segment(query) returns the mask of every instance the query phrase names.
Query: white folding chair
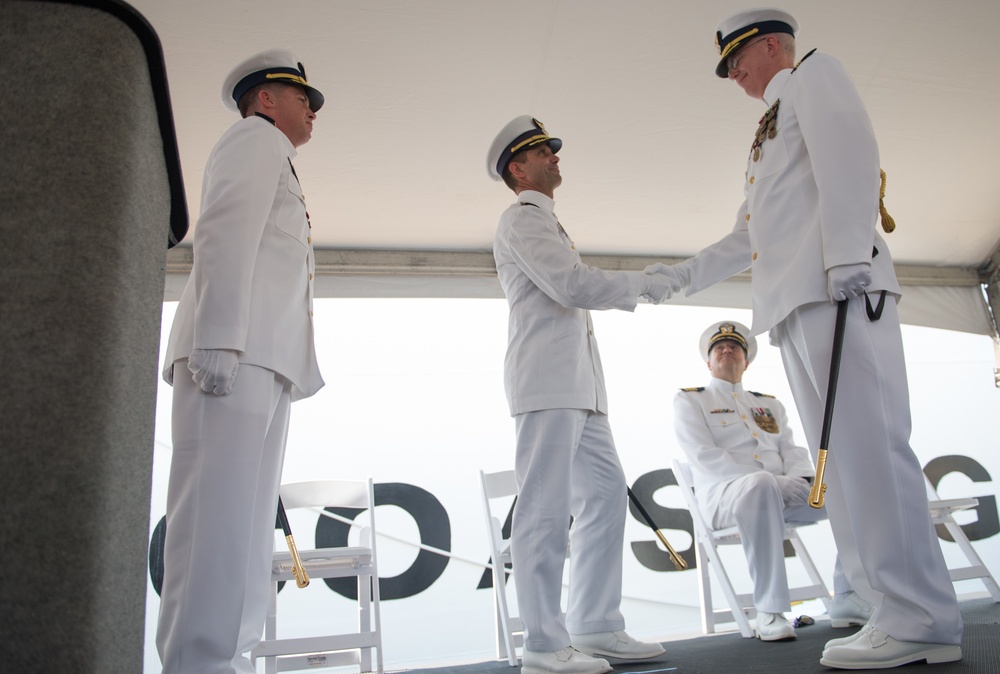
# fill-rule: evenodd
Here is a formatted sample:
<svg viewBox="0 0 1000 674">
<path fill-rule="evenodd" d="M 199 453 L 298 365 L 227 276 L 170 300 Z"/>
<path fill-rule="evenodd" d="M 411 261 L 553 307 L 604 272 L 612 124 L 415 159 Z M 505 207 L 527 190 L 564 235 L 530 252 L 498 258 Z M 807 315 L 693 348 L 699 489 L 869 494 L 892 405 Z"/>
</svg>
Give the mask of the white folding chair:
<svg viewBox="0 0 1000 674">
<path fill-rule="evenodd" d="M 754 633 L 748 620 L 756 615 L 752 592 L 739 594 L 735 590 L 719 553 L 719 545 L 741 545 L 739 533 L 735 526 L 717 530 L 712 528 L 700 511 L 693 489 L 693 482 L 690 465 L 675 459 L 673 465 L 674 474 L 691 514 L 695 536 L 696 565 L 698 569 L 698 581 L 701 606 L 703 633 L 715 633 L 716 623 L 735 622 L 743 638 L 752 638 Z M 785 538 L 793 547 L 812 584 L 789 588 L 791 602 L 819 599 L 829 608 L 830 594 L 796 530 L 801 525 L 785 522 Z M 713 569 L 730 609 L 715 609 L 712 602 L 710 579 L 708 573 L 709 566 Z"/>
<path fill-rule="evenodd" d="M 1000 602 L 1000 587 L 974 548 L 960 525 L 954 518 L 954 513 L 974 508 L 978 505 L 978 498 L 940 499 L 932 484 L 925 478 L 931 518 L 939 532 L 942 525 L 965 556 L 970 565 L 961 567 L 949 567 L 949 572 L 953 582 L 964 580 L 980 579 L 995 602 Z"/>
<path fill-rule="evenodd" d="M 512 504 L 517 492 L 514 470 L 487 473 L 480 470 L 481 491 L 489 541 L 492 569 L 495 631 L 497 659 L 506 659 L 511 667 L 518 666 L 518 654 L 516 649 L 523 647 L 523 625 L 519 618 L 510 614 L 510 605 L 507 598 L 507 570 L 511 563 L 510 546 L 510 538 L 503 537 L 503 523 L 499 517 L 494 514 L 494 501 L 498 506 L 500 500 Z M 511 505 L 506 505 L 508 513 Z"/>
<path fill-rule="evenodd" d="M 328 578 L 357 577 L 358 629 L 352 632 L 313 637 L 277 638 L 277 585 L 279 581 L 294 581 L 290 552 L 278 549 L 273 556 L 271 597 L 263 641 L 253 650 L 251 660 L 264 659 L 266 674 L 282 671 L 350 665 L 359 665 L 361 672 L 383 672 L 383 662 L 376 547 L 375 510 L 373 482 L 370 477 L 367 481 L 331 480 L 283 484 L 280 491 L 285 509 L 338 507 L 368 511 L 369 524 L 362 529 L 358 545 L 299 550 L 304 568 L 313 582 Z M 371 666 L 375 650 L 375 669 Z M 301 591 L 293 586 L 291 592 Z"/>
</svg>

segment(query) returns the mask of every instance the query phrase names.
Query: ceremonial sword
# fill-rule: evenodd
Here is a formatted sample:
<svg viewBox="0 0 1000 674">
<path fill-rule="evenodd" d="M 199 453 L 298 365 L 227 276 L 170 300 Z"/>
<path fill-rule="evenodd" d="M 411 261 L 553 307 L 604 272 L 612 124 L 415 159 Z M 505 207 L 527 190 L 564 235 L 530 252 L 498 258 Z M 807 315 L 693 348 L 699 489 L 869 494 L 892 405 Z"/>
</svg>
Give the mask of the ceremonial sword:
<svg viewBox="0 0 1000 674">
<path fill-rule="evenodd" d="M 295 578 L 297 587 L 303 588 L 309 585 L 310 580 L 306 571 L 303 565 L 292 534 L 283 503 L 279 494 L 277 509 L 277 521 L 283 532 L 289 549 L 293 566 L 292 570 Z"/>
<path fill-rule="evenodd" d="M 820 441 L 820 447 L 818 451 L 815 477 L 809 493 L 808 502 L 812 508 L 818 509 L 824 506 L 826 486 L 824 479 L 834 406 L 844 339 L 848 300 L 844 299 L 838 302 L 837 312 L 825 409 Z"/>
<path fill-rule="evenodd" d="M 676 569 L 680 571 L 687 569 L 688 566 L 684 559 L 675 551 L 665 536 L 656 525 L 651 517 L 639 501 L 630 488 L 627 487 L 628 496 L 632 503 L 655 534 L 665 547 Z"/>
</svg>

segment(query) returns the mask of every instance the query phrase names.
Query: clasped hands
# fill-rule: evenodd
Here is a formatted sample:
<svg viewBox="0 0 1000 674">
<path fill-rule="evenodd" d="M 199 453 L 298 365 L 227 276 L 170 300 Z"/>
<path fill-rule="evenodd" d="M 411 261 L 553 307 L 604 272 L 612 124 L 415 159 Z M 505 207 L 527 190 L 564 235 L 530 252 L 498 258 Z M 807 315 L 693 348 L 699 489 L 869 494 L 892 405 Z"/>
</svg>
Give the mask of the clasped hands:
<svg viewBox="0 0 1000 674">
<path fill-rule="evenodd" d="M 663 263 L 656 263 L 646 267 L 642 273 L 639 296 L 654 304 L 658 304 L 666 300 L 674 293 L 688 286 L 690 282 L 690 271 L 684 263 L 670 265 Z"/>
<path fill-rule="evenodd" d="M 807 501 L 810 490 L 810 484 L 804 477 L 795 477 L 784 475 L 774 475 L 775 479 L 781 491 L 782 498 L 785 506 L 788 507 L 800 505 L 804 505 Z"/>
</svg>

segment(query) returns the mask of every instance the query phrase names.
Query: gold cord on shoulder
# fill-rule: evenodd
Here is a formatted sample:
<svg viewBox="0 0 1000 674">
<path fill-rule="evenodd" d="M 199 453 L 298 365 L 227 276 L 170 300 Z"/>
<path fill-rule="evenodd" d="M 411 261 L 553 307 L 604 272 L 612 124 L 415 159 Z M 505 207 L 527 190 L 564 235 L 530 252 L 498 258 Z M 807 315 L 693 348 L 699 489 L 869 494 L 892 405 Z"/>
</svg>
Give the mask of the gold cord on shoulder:
<svg viewBox="0 0 1000 674">
<path fill-rule="evenodd" d="M 880 173 L 881 183 L 880 188 L 879 209 L 882 227 L 886 233 L 890 233 L 894 231 L 896 226 L 894 220 L 888 213 L 884 205 L 884 200 L 886 188 L 886 174 L 884 170 L 880 169 Z"/>
</svg>

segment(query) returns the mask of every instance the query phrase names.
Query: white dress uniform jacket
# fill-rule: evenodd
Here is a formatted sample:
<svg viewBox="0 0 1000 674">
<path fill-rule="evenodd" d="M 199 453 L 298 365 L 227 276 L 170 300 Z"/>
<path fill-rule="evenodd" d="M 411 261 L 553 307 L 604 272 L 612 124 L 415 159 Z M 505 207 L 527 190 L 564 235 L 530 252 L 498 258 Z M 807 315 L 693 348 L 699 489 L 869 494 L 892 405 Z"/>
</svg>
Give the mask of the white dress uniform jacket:
<svg viewBox="0 0 1000 674">
<path fill-rule="evenodd" d="M 303 196 L 290 162 L 297 152 L 285 134 L 264 118 L 253 116 L 238 121 L 222 136 L 210 155 L 204 175 L 201 214 L 194 236 L 195 255 L 192 273 L 183 292 L 172 327 L 165 362 L 164 377 L 169 383 L 174 362 L 188 357 L 193 349 L 230 349 L 240 352 L 239 362 L 270 369 L 292 382 L 292 401 L 311 396 L 324 385 L 315 354 L 312 313 L 314 258 Z M 247 165 L 259 167 L 255 172 L 246 171 Z"/>
<path fill-rule="evenodd" d="M 775 74 L 764 93 L 765 104 L 774 105 L 779 99 L 775 137 L 761 143 L 759 161 L 748 158 L 745 188 L 746 199 L 739 208 L 733 232 L 694 256 L 688 296 L 750 267 L 752 271 L 753 336 L 771 329 L 797 307 L 814 302 L 829 302 L 826 271 L 835 266 L 872 261 L 872 282 L 868 292 L 886 290 L 898 297 L 899 291 L 888 247 L 876 230 L 880 183 L 878 150 L 871 123 L 860 96 L 840 62 L 827 54 L 815 53 L 804 59 L 796 70 L 787 69 Z"/>
<path fill-rule="evenodd" d="M 508 348 L 505 360 L 505 387 L 511 415 L 547 409 L 580 409 L 607 413 L 607 399 L 600 358 L 588 309 L 609 309 L 634 310 L 639 293 L 639 272 L 606 271 L 589 267 L 582 262 L 573 243 L 556 218 L 552 199 L 538 192 L 527 190 L 518 195 L 519 201 L 508 208 L 501 216 L 494 242 L 494 254 L 499 278 L 509 304 Z"/>
<path fill-rule="evenodd" d="M 796 477 L 813 477 L 814 469 L 806 449 L 795 445 L 784 406 L 774 397 L 746 391 L 740 383 L 735 384 L 713 377 L 706 388 L 682 390 L 676 394 L 674 402 L 674 424 L 678 441 L 692 467 L 696 497 L 702 510 L 710 522 L 717 509 L 725 487 L 738 477 L 761 471 Z"/>
</svg>

